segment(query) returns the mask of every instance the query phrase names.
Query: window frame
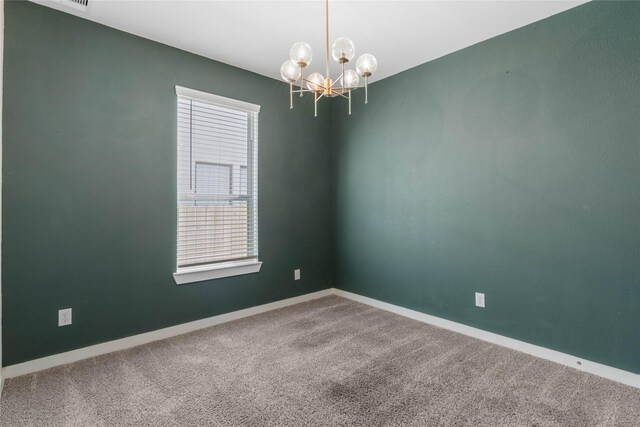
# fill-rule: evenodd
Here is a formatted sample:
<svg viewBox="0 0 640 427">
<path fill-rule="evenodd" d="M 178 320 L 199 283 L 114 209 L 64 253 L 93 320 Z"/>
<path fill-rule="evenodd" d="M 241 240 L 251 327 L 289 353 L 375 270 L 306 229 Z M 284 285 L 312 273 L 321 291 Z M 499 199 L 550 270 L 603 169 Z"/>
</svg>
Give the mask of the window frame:
<svg viewBox="0 0 640 427">
<path fill-rule="evenodd" d="M 254 273 L 260 272 L 262 263 L 259 259 L 259 250 L 256 258 L 248 259 L 240 259 L 186 267 L 178 267 L 178 259 L 176 255 L 176 266 L 173 277 L 177 285 Z M 176 110 L 178 106 L 178 98 L 182 97 L 217 104 L 222 106 L 245 110 L 250 113 L 257 113 L 253 126 L 257 126 L 257 115 L 261 109 L 259 105 L 220 96 L 175 85 L 176 97 Z M 247 194 L 239 197 L 255 197 L 254 191 L 257 191 L 257 177 L 252 177 L 252 172 L 257 169 L 257 156 L 251 149 L 247 156 L 253 156 L 254 167 L 249 168 L 247 164 Z M 250 182 L 255 182 L 255 188 L 250 189 Z M 256 223 L 254 227 L 257 239 L 258 228 Z M 179 195 L 176 193 L 176 203 L 179 203 Z M 250 221 L 254 221 L 254 216 L 249 214 Z M 251 146 L 257 148 L 257 140 Z M 176 226 L 180 217 L 176 216 Z M 229 179 L 233 181 L 233 172 Z M 176 249 L 177 247 L 177 232 L 176 228 Z M 176 174 L 176 184 L 178 179 Z"/>
</svg>

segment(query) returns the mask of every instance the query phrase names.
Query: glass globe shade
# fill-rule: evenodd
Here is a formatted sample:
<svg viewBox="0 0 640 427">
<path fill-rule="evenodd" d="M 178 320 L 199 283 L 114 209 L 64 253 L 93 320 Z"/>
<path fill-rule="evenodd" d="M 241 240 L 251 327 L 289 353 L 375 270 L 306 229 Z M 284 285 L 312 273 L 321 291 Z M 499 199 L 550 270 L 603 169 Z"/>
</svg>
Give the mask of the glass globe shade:
<svg viewBox="0 0 640 427">
<path fill-rule="evenodd" d="M 282 65 L 280 70 L 282 78 L 287 82 L 293 82 L 298 80 L 301 76 L 301 70 L 299 66 L 295 64 L 290 60 L 286 60 Z"/>
<path fill-rule="evenodd" d="M 292 62 L 302 67 L 306 67 L 311 63 L 312 57 L 312 50 L 308 43 L 302 42 L 298 42 L 293 44 L 290 50 L 290 57 Z"/>
<path fill-rule="evenodd" d="M 350 70 L 346 70 L 343 76 L 343 84 L 346 89 L 352 89 L 358 86 L 359 82 L 359 77 L 357 73 L 353 70 L 349 69 Z"/>
<path fill-rule="evenodd" d="M 308 89 L 315 92 L 320 92 L 324 90 L 324 77 L 319 73 L 315 72 L 310 75 L 306 78 L 308 80 L 307 85 Z"/>
<path fill-rule="evenodd" d="M 372 75 L 376 71 L 377 67 L 377 60 L 373 55 L 369 54 L 362 54 L 358 59 L 356 63 L 356 70 L 360 76 L 367 77 Z"/>
<path fill-rule="evenodd" d="M 340 37 L 333 43 L 331 51 L 333 59 L 337 62 L 342 64 L 349 61 L 354 58 L 355 52 L 355 48 L 354 44 L 351 39 L 344 37 Z"/>
</svg>

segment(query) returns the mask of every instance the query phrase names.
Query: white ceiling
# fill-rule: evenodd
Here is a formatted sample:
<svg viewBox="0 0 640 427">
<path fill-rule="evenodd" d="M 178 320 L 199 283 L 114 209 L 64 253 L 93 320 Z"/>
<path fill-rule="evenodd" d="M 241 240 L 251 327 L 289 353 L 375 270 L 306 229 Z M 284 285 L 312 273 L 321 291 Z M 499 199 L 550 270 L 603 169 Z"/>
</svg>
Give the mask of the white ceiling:
<svg viewBox="0 0 640 427">
<path fill-rule="evenodd" d="M 33 0 L 39 3 L 115 28 L 280 80 L 279 66 L 287 59 L 290 46 L 297 41 L 307 41 L 314 50 L 314 58 L 308 70 L 324 72 L 325 18 L 323 0 L 289 1 L 189 1 L 184 0 L 164 1 L 151 0 L 123 1 L 90 0 L 87 12 L 80 12 L 66 6 L 58 0 Z M 356 47 L 356 57 L 365 52 L 374 54 L 378 60 L 378 71 L 370 81 L 381 79 L 458 50 L 582 4 L 585 0 L 523 1 L 361 1 L 331 0 L 329 4 L 330 43 L 341 36 L 351 37 Z M 338 66 L 334 64 L 332 74 L 337 74 Z"/>
</svg>

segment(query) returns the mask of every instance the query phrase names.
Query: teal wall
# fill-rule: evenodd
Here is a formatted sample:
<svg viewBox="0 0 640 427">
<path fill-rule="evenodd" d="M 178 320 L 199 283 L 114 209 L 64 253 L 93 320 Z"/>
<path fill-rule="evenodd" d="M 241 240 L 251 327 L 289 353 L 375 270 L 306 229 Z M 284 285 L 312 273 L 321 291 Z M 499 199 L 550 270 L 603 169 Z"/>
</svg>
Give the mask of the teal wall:
<svg viewBox="0 0 640 427">
<path fill-rule="evenodd" d="M 286 84 L 30 3 L 5 2 L 4 120 L 2 278 L 4 366 L 11 364 L 331 287 L 333 283 L 331 150 L 330 141 L 331 118 L 330 105 L 314 120 L 311 100 L 289 112 Z M 262 105 L 259 127 L 259 212 L 261 273 L 179 286 L 173 282 L 176 253 L 176 109 L 175 84 Z M 73 325 L 57 328 L 57 309 L 73 307 Z M 293 268 L 302 268 L 302 281 L 293 282 Z"/>
<path fill-rule="evenodd" d="M 371 85 L 369 105 L 361 105 L 361 93 L 357 93 L 352 117 L 339 98 L 313 119 L 311 99 L 289 112 L 286 84 L 29 3 L 7 2 L 6 9 L 3 134 L 3 365 L 11 364 L 331 287 L 335 282 L 340 288 L 635 372 L 640 372 L 640 75 L 640 3 L 591 3 L 463 50 Z M 175 268 L 176 115 L 175 84 L 261 104 L 259 170 L 261 273 L 176 287 L 171 275 Z M 74 325 L 57 328 L 57 309 L 74 309 Z M 486 292 L 487 309 L 473 307 L 473 292 Z M 301 267 L 303 280 L 294 283 L 292 269 Z"/>
<path fill-rule="evenodd" d="M 336 230 L 336 285 L 343 289 L 634 372 L 640 371 L 640 3 L 609 2 L 587 4 L 380 81 L 370 86 L 368 106 L 356 101 L 353 116 L 347 116 L 343 102 L 334 102 Z M 486 293 L 486 309 L 474 308 L 474 291 Z"/>
</svg>

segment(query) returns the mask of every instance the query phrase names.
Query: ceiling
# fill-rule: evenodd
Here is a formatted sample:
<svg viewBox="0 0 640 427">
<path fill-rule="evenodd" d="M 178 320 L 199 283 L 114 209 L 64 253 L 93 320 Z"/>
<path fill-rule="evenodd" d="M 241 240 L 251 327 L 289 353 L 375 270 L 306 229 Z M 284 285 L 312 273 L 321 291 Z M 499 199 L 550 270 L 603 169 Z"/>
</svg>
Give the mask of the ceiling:
<svg viewBox="0 0 640 427">
<path fill-rule="evenodd" d="M 33 0 L 38 3 L 115 28 L 270 77 L 280 79 L 280 65 L 287 59 L 290 46 L 297 41 L 307 41 L 314 50 L 314 58 L 308 70 L 324 72 L 325 18 L 324 1 L 311 0 L 301 1 L 188 1 L 184 0 L 164 1 L 121 1 L 89 0 L 88 11 L 82 12 L 69 7 L 59 0 Z M 561 12 L 586 2 L 582 0 L 560 1 L 358 1 L 332 0 L 329 4 L 330 43 L 341 36 L 351 37 L 356 47 L 356 57 L 363 53 L 372 53 L 378 58 L 378 70 L 370 81 L 381 79 L 463 48 Z M 338 75 L 338 64 L 332 64 L 332 74 Z"/>
</svg>

